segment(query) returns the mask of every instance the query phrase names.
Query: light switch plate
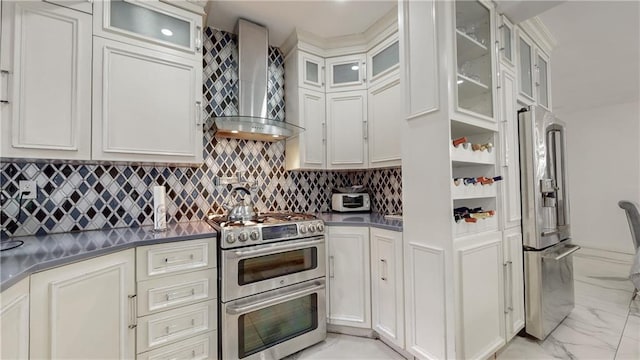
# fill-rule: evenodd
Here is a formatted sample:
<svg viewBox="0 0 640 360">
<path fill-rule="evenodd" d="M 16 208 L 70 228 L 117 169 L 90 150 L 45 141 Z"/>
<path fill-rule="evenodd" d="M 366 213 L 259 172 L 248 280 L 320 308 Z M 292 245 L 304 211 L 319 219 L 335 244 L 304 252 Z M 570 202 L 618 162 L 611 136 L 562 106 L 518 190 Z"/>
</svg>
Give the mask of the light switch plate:
<svg viewBox="0 0 640 360">
<path fill-rule="evenodd" d="M 34 199 L 36 198 L 37 192 L 37 185 L 35 181 L 30 181 L 23 180 L 19 181 L 19 188 L 20 196 L 21 194 L 23 200 Z"/>
</svg>

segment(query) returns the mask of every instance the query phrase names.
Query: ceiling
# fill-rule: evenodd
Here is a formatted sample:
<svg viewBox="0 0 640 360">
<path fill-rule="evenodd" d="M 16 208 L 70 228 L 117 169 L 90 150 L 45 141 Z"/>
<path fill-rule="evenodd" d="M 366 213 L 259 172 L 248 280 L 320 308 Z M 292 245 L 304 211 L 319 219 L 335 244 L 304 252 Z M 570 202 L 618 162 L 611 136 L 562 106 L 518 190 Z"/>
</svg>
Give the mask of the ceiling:
<svg viewBox="0 0 640 360">
<path fill-rule="evenodd" d="M 569 1 L 538 15 L 557 40 L 557 47 L 553 49 L 551 59 L 552 94 L 554 111 L 561 113 L 569 113 L 582 109 L 638 101 L 640 95 L 640 3 L 636 1 L 596 1 Z"/>
<path fill-rule="evenodd" d="M 208 15 L 207 22 L 208 26 L 232 32 L 239 17 L 264 25 L 269 29 L 269 44 L 280 47 L 296 28 L 325 38 L 362 33 L 397 5 L 397 1 L 326 0 L 320 1 L 299 0 L 295 1 L 270 1 L 266 0 L 242 1 L 223 1 L 215 0 L 208 2 L 206 10 Z"/>
</svg>

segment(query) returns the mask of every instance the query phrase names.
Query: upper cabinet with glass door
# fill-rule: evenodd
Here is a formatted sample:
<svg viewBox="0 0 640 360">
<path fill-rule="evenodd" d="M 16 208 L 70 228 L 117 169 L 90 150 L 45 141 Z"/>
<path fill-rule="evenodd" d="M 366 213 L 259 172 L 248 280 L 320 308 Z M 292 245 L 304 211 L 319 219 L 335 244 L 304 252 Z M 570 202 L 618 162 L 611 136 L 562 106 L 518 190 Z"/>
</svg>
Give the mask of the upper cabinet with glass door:
<svg viewBox="0 0 640 360">
<path fill-rule="evenodd" d="M 491 4 L 483 1 L 471 1 L 457 0 L 455 4 L 455 35 L 457 75 L 456 79 L 457 85 L 457 108 L 459 112 L 486 120 L 494 121 L 494 65 L 493 15 L 494 9 Z"/>
<path fill-rule="evenodd" d="M 366 54 L 351 55 L 329 58 L 326 59 L 327 77 L 326 83 L 327 85 L 326 92 L 332 92 L 354 90 L 366 90 Z"/>
<path fill-rule="evenodd" d="M 314 90 L 324 92 L 325 88 L 325 60 L 321 57 L 301 51 L 299 51 L 298 62 L 299 73 L 298 76 L 299 81 L 298 86 L 311 90 Z"/>
<path fill-rule="evenodd" d="M 202 51 L 202 16 L 170 5 L 156 0 L 106 0 L 96 3 L 94 10 L 94 35 L 121 41 L 141 46 L 158 45 L 166 47 L 167 51 L 176 55 L 197 54 Z"/>
<path fill-rule="evenodd" d="M 503 65 L 506 65 L 510 67 L 514 67 L 514 40 L 514 27 L 512 23 L 507 19 L 505 15 L 500 15 L 499 36 L 499 48 L 501 55 L 500 59 Z"/>
<path fill-rule="evenodd" d="M 518 40 L 518 61 L 517 72 L 518 70 L 519 96 L 520 100 L 525 103 L 531 104 L 535 101 L 534 96 L 533 62 L 534 50 L 533 41 L 521 31 L 519 31 Z"/>
<path fill-rule="evenodd" d="M 551 97 L 550 92 L 550 86 L 549 61 L 549 57 L 545 54 L 540 49 L 536 49 L 535 54 L 534 74 L 535 78 L 536 99 L 539 105 L 551 111 L 551 105 L 550 101 Z"/>
<path fill-rule="evenodd" d="M 378 83 L 381 80 L 388 78 L 388 75 L 394 75 L 398 74 L 397 69 L 399 69 L 399 40 L 397 34 L 388 38 L 376 46 L 368 52 L 367 57 L 368 68 L 367 69 L 367 76 L 369 80 L 369 85 L 371 86 Z"/>
</svg>

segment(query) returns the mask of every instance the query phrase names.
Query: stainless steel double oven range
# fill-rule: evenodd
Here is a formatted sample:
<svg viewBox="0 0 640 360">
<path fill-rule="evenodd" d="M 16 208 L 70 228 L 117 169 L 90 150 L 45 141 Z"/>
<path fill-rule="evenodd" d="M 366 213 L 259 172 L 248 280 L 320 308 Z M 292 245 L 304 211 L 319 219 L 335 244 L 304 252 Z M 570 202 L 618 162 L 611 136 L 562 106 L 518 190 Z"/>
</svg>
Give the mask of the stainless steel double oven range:
<svg viewBox="0 0 640 360">
<path fill-rule="evenodd" d="M 224 359 L 279 359 L 326 339 L 325 272 L 326 274 L 324 227 L 323 222 L 312 215 L 289 213 L 266 213 L 247 221 L 228 221 L 225 216 L 209 216 L 209 222 L 218 232 L 218 281 L 219 313 L 218 328 L 219 358 Z"/>
</svg>

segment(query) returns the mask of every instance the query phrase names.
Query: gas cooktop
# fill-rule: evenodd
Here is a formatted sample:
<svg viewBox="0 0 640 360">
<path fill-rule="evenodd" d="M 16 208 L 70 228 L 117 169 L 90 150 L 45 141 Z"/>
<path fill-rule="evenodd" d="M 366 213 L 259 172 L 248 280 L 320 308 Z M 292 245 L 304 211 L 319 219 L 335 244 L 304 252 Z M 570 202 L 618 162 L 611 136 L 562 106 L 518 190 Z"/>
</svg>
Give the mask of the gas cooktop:
<svg viewBox="0 0 640 360">
<path fill-rule="evenodd" d="M 316 236 L 322 236 L 324 233 L 324 222 L 313 215 L 301 213 L 285 212 L 272 212 L 260 214 L 253 219 L 248 221 L 229 221 L 226 215 L 216 214 L 209 214 L 206 219 L 219 233 L 220 244 L 221 248 L 231 248 L 255 245 L 286 240 L 290 240 Z"/>
</svg>

